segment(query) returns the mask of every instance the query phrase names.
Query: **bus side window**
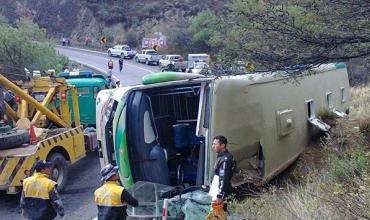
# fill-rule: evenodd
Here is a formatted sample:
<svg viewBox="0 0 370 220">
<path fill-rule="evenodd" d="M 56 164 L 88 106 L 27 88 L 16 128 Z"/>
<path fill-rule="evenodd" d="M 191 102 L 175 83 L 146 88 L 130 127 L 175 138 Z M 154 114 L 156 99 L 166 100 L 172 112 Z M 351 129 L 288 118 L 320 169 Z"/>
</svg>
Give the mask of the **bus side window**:
<svg viewBox="0 0 370 220">
<path fill-rule="evenodd" d="M 308 119 L 316 118 L 315 117 L 315 113 L 314 102 L 311 98 L 310 100 L 306 100 L 307 115 Z"/>
<path fill-rule="evenodd" d="M 326 95 L 326 99 L 329 111 L 330 109 L 331 111 L 334 107 L 333 100 L 333 96 L 331 92 L 327 92 Z"/>
<path fill-rule="evenodd" d="M 341 103 L 345 103 L 346 101 L 345 87 L 341 87 L 340 90 Z"/>
</svg>

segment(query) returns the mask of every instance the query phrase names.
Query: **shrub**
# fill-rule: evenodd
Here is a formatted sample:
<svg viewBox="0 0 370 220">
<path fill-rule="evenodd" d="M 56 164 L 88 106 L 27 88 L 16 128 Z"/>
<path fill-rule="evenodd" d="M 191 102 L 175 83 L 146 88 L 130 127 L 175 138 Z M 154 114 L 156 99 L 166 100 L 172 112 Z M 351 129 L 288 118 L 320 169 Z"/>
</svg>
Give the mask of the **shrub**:
<svg viewBox="0 0 370 220">
<path fill-rule="evenodd" d="M 355 87 L 350 89 L 350 96 L 351 100 L 352 108 L 350 115 L 351 118 L 358 121 L 360 130 L 367 135 L 370 134 L 370 85 L 367 86 L 357 87 Z"/>
<path fill-rule="evenodd" d="M 366 219 L 370 218 L 370 181 L 369 174 L 370 168 L 369 160 L 364 151 L 358 151 L 353 153 L 347 152 L 345 157 L 339 157 L 335 155 L 331 155 L 327 168 L 319 172 L 315 171 L 299 184 L 289 184 L 285 187 L 272 186 L 268 188 L 266 193 L 260 195 L 256 198 L 250 197 L 241 202 L 232 202 L 229 209 L 231 215 L 238 216 L 238 219 L 337 219 Z M 337 182 L 339 177 L 342 182 Z"/>
<path fill-rule="evenodd" d="M 191 36 L 189 32 L 186 28 L 179 27 L 175 27 L 170 30 L 168 30 L 164 33 L 167 35 L 167 44 L 168 52 L 170 53 L 174 53 L 185 54 L 190 51 L 191 47 L 189 47 L 188 43 L 191 39 Z"/>
<path fill-rule="evenodd" d="M 130 47 L 134 48 L 138 47 L 140 41 L 138 33 L 133 31 L 131 31 L 126 34 L 126 39 L 127 43 Z"/>
<path fill-rule="evenodd" d="M 104 27 L 106 28 L 103 28 L 101 36 L 102 36 L 106 37 L 107 41 L 107 45 L 105 46 L 112 46 L 114 43 L 114 29 L 109 27 Z"/>
<path fill-rule="evenodd" d="M 61 71 L 64 64 L 68 62 L 67 58 L 63 56 L 59 56 L 55 51 L 53 45 L 46 40 L 46 31 L 37 27 L 38 26 L 31 22 L 22 20 L 14 27 L 4 25 L 0 26 L 2 31 L 0 33 L 0 42 L 3 42 L 0 46 L 0 63 L 2 64 L 0 70 L 6 74 L 11 79 L 17 79 L 25 77 L 23 69 L 27 68 L 31 71 L 35 69 L 42 70 L 46 70 L 50 68 L 56 69 L 56 71 Z"/>
<path fill-rule="evenodd" d="M 370 219 L 370 147 L 364 136 L 357 127 L 359 122 L 351 118 L 349 119 L 335 119 L 336 123 L 330 132 L 330 136 L 327 136 L 317 148 L 321 148 L 322 162 L 322 166 L 320 170 L 313 170 L 315 166 L 311 165 L 311 170 L 308 174 L 292 171 L 292 173 L 299 173 L 300 177 L 298 183 L 288 183 L 283 187 L 281 187 L 281 182 L 268 188 L 266 193 L 261 194 L 257 194 L 257 198 L 250 197 L 241 202 L 232 202 L 230 209 L 231 215 L 240 216 L 236 219 L 246 218 L 244 219 Z M 358 106 L 355 100 L 354 111 L 358 111 Z M 297 162 L 305 165 L 305 160 Z M 302 169 L 299 165 L 292 169 Z M 315 154 L 307 154 L 313 157 L 318 156 Z M 306 152 L 312 150 L 311 146 Z"/>
<path fill-rule="evenodd" d="M 368 157 L 364 156 L 366 155 L 362 153 L 354 153 L 356 154 L 345 153 L 340 159 L 336 156 L 331 155 L 329 158 L 329 173 L 330 177 L 334 179 L 334 181 L 338 181 L 341 182 L 345 181 L 349 181 L 354 177 L 359 176 L 357 177 L 362 177 L 363 175 L 368 173 L 370 168 L 370 163 Z"/>
</svg>

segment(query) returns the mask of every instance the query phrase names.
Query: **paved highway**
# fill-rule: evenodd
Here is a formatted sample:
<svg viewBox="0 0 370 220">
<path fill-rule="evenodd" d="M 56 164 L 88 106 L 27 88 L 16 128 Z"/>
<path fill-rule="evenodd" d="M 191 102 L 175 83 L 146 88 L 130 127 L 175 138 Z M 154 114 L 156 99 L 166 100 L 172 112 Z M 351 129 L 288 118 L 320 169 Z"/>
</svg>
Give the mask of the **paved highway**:
<svg viewBox="0 0 370 220">
<path fill-rule="evenodd" d="M 66 216 L 62 219 L 75 220 L 90 220 L 97 216 L 97 209 L 94 202 L 94 190 L 100 186 L 100 177 L 99 173 L 100 169 L 99 159 L 96 153 L 91 153 L 80 161 L 72 166 L 71 167 L 68 183 L 65 190 L 61 195 L 66 210 Z M 125 60 L 122 73 L 119 73 L 118 66 L 118 58 L 112 58 L 114 65 L 113 74 L 120 79 L 122 85 L 140 84 L 143 76 L 152 72 L 158 72 L 158 66 L 149 66 L 137 63 L 131 60 Z M 109 59 L 105 53 L 95 52 L 63 47 L 58 47 L 57 50 L 62 54 L 67 56 L 72 60 L 94 67 L 94 68 L 103 72 L 107 70 L 107 63 Z M 13 220 L 24 219 L 21 215 L 19 207 L 19 195 L 10 195 L 0 194 L 0 219 L 11 219 Z"/>
<path fill-rule="evenodd" d="M 94 153 L 87 154 L 89 155 L 70 167 L 68 183 L 63 193 L 61 193 L 62 200 L 65 208 L 66 214 L 63 219 L 74 220 L 91 220 L 97 216 L 97 209 L 94 200 L 94 190 L 100 186 L 99 176 L 100 166 L 98 156 Z M 23 220 L 19 206 L 19 195 L 12 195 L 0 194 L 0 219 Z M 55 219 L 60 219 L 59 217 Z"/>
<path fill-rule="evenodd" d="M 111 57 L 114 63 L 113 74 L 120 80 L 122 85 L 127 85 L 140 84 L 144 75 L 155 72 L 159 72 L 159 66 L 149 66 L 144 64 L 138 63 L 132 60 L 124 60 L 123 71 L 120 74 L 119 69 L 118 58 L 114 57 Z M 72 60 L 80 63 L 89 65 L 94 67 L 95 69 L 104 72 L 108 71 L 107 65 L 109 58 L 106 53 L 100 52 L 96 52 L 88 50 L 80 49 L 65 47 L 56 47 L 57 51 L 62 54 L 68 57 Z"/>
</svg>

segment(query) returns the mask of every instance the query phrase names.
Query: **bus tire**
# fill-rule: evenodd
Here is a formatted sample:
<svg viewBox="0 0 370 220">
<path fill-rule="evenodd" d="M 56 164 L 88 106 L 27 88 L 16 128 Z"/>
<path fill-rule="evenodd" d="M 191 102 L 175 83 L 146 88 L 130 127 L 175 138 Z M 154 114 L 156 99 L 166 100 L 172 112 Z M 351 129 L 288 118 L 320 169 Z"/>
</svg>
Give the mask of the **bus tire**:
<svg viewBox="0 0 370 220">
<path fill-rule="evenodd" d="M 48 156 L 47 161 L 51 163 L 52 163 L 50 178 L 57 183 L 57 189 L 59 192 L 63 191 L 68 179 L 68 164 L 64 156 L 60 153 L 52 153 L 52 154 Z"/>
</svg>

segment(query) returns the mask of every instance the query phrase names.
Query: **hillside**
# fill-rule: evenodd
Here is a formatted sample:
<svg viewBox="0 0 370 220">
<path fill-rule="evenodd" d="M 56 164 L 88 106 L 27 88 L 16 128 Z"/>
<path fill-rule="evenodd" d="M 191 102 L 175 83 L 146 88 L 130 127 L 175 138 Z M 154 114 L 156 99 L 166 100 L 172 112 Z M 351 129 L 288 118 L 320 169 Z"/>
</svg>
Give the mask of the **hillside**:
<svg viewBox="0 0 370 220">
<path fill-rule="evenodd" d="M 65 0 L 61 1 L 37 0 L 0 0 L 0 13 L 13 23 L 20 18 L 26 18 L 31 19 L 41 27 L 46 28 L 50 37 L 59 39 L 62 37 L 70 37 L 72 41 L 83 42 L 87 36 L 95 42 L 103 35 L 107 35 L 111 38 L 109 43 L 129 41 L 132 44 L 139 44 L 142 37 L 151 35 L 156 32 L 160 32 L 164 34 L 170 34 L 175 28 L 187 28 L 191 20 L 197 13 L 208 9 L 218 11 L 222 11 L 227 1 L 203 0 L 205 1 L 186 0 L 182 1 L 172 0 L 160 0 L 156 1 L 146 0 L 139 1 L 133 0 L 83 0 L 79 1 Z"/>
<path fill-rule="evenodd" d="M 184 55 L 191 52 L 196 53 L 207 52 L 214 56 L 228 48 L 220 42 L 235 44 L 235 39 L 228 41 L 225 36 L 219 37 L 216 30 L 227 29 L 218 27 L 219 20 L 215 19 L 219 17 L 223 19 L 232 16 L 226 6 L 234 0 L 219 1 L 215 0 L 205 0 L 201 1 L 191 0 L 153 0 L 82 0 L 78 1 L 68 0 L 0 0 L 0 14 L 13 24 L 23 18 L 31 20 L 47 30 L 48 37 L 59 43 L 62 37 L 70 38 L 75 47 L 84 45 L 86 39 L 91 40 L 90 46 L 103 49 L 118 43 L 126 43 L 135 48 L 140 49 L 142 38 L 152 36 L 156 33 L 161 33 L 167 37 L 167 48 L 161 48 L 162 53 L 179 53 Z M 366 84 L 370 82 L 368 56 L 364 58 L 351 59 L 348 63 L 349 76 L 351 85 Z M 199 13 L 210 9 L 215 14 L 213 18 L 209 16 L 198 17 L 198 28 L 193 31 L 189 31 L 193 20 Z M 245 60 L 250 55 L 240 48 L 243 44 L 236 46 L 237 50 L 231 45 L 231 51 L 233 55 L 240 54 Z M 99 44 L 99 40 L 104 35 L 109 41 L 104 45 Z M 252 51 L 259 51 L 267 46 L 266 45 Z"/>
</svg>

